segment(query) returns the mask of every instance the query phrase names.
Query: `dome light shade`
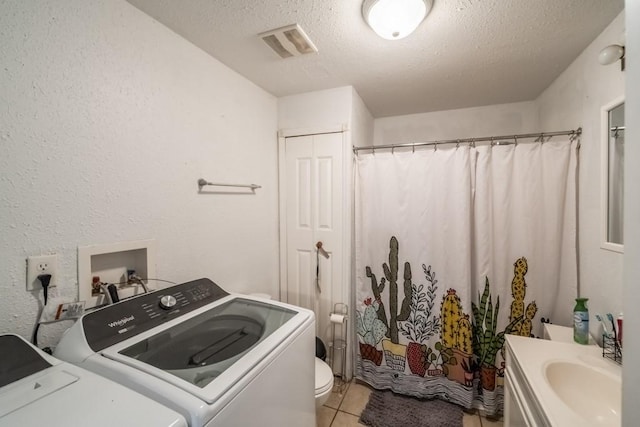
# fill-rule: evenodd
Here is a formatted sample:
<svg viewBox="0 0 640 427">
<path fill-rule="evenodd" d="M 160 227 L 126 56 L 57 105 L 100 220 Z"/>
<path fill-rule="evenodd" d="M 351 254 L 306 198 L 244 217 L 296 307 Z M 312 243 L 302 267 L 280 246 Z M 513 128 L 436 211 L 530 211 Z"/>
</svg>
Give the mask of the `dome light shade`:
<svg viewBox="0 0 640 427">
<path fill-rule="evenodd" d="M 388 40 L 396 40 L 404 38 L 414 31 L 424 19 L 431 9 L 432 4 L 432 0 L 365 0 L 362 9 L 363 17 L 370 27 L 381 37 Z"/>
<path fill-rule="evenodd" d="M 612 44 L 602 49 L 598 56 L 598 60 L 600 64 L 605 65 L 612 64 L 618 60 L 624 57 L 625 50 L 623 46 Z"/>
</svg>

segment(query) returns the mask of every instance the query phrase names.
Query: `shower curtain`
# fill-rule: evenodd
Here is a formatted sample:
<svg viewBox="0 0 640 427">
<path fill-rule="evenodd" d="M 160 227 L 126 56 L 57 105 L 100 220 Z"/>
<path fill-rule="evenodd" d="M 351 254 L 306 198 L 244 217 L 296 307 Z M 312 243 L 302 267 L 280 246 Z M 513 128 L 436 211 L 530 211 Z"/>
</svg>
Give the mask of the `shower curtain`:
<svg viewBox="0 0 640 427">
<path fill-rule="evenodd" d="M 490 414 L 501 414 L 503 404 L 504 334 L 541 335 L 541 318 L 551 319 L 553 323 L 570 324 L 572 307 L 577 290 L 576 231 L 576 193 L 577 141 L 556 140 L 551 142 L 472 147 L 462 146 L 446 149 L 358 154 L 356 161 L 356 325 L 357 340 L 356 376 L 376 388 L 419 397 L 444 399 L 468 408 L 481 406 Z"/>
</svg>

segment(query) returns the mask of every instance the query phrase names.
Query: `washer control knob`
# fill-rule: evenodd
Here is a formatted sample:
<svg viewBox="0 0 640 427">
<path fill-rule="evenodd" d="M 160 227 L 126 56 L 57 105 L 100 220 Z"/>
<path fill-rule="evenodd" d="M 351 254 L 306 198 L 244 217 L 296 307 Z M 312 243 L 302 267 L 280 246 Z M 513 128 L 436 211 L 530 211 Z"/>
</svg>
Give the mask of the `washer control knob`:
<svg viewBox="0 0 640 427">
<path fill-rule="evenodd" d="M 160 300 L 159 305 L 161 309 L 168 310 L 172 308 L 176 305 L 177 301 L 175 297 L 171 295 L 165 295 L 160 298 Z"/>
</svg>

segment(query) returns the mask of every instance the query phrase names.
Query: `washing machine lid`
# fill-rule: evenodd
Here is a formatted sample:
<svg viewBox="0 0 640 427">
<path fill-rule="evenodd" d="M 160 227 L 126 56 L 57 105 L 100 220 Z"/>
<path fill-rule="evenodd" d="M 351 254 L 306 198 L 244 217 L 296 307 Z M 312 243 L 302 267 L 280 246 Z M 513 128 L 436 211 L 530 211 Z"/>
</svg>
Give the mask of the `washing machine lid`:
<svg viewBox="0 0 640 427">
<path fill-rule="evenodd" d="M 201 388 L 207 385 L 232 365 L 257 344 L 263 341 L 294 316 L 295 311 L 255 301 L 237 298 L 216 306 L 173 327 L 141 340 L 130 346 L 118 351 L 118 353 L 170 373 Z"/>
<path fill-rule="evenodd" d="M 72 425 L 89 425 L 97 427 L 106 427 L 126 425 L 146 425 L 180 427 L 187 427 L 184 417 L 152 400 L 122 386 L 97 375 L 56 359 L 38 349 L 17 335 L 1 335 L 0 340 L 0 376 L 3 382 L 0 388 L 0 427 L 27 426 L 45 426 L 56 427 Z"/>
<path fill-rule="evenodd" d="M 49 368 L 53 365 L 45 360 L 34 348 L 19 337 L 11 334 L 0 336 L 0 368 L 0 387 L 13 383 L 33 374 Z"/>
<path fill-rule="evenodd" d="M 288 306 L 279 303 L 258 301 L 237 296 L 229 296 L 176 320 L 101 351 L 101 355 L 120 362 L 162 379 L 197 396 L 210 404 L 214 402 L 248 373 L 264 361 L 285 341 L 296 335 L 303 325 L 312 321 L 313 316 L 303 311 L 298 312 Z"/>
</svg>

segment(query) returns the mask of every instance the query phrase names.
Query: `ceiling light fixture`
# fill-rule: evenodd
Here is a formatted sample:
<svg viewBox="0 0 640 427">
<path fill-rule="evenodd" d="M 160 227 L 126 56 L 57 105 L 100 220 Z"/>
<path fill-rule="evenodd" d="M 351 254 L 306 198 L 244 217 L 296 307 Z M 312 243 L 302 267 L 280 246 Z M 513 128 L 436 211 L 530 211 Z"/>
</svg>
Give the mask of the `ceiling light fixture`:
<svg viewBox="0 0 640 427">
<path fill-rule="evenodd" d="M 364 0 L 362 8 L 362 12 L 365 22 L 381 37 L 388 40 L 396 40 L 401 39 L 411 34 L 419 25 L 424 19 L 431 9 L 433 0 Z"/>
<path fill-rule="evenodd" d="M 607 65 L 615 63 L 616 61 L 621 60 L 621 70 L 624 71 L 625 65 L 624 57 L 625 53 L 625 49 L 624 46 L 613 44 L 608 46 L 601 50 L 598 56 L 598 60 L 601 65 Z"/>
</svg>

